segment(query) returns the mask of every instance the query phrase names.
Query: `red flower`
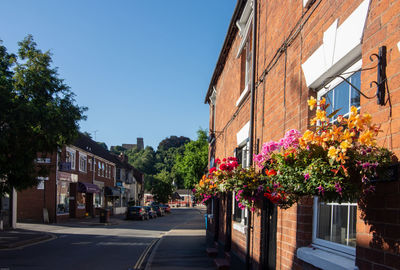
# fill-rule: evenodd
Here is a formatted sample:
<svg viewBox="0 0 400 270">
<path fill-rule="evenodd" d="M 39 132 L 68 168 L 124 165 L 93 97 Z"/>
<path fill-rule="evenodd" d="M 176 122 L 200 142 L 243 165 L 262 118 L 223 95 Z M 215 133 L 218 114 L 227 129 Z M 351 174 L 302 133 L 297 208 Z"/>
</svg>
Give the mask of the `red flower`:
<svg viewBox="0 0 400 270">
<path fill-rule="evenodd" d="M 209 169 L 209 173 L 211 174 L 217 170 L 215 169 L 217 168 L 213 167 Z"/>
<path fill-rule="evenodd" d="M 218 157 L 215 161 L 216 164 L 220 164 L 221 162 L 221 161 Z"/>
<path fill-rule="evenodd" d="M 227 170 L 228 166 L 227 168 L 227 165 L 224 163 L 220 165 L 220 169 L 224 171 Z"/>
<path fill-rule="evenodd" d="M 276 174 L 278 173 L 273 169 L 270 170 L 266 169 L 265 172 L 267 176 L 277 175 Z"/>
</svg>

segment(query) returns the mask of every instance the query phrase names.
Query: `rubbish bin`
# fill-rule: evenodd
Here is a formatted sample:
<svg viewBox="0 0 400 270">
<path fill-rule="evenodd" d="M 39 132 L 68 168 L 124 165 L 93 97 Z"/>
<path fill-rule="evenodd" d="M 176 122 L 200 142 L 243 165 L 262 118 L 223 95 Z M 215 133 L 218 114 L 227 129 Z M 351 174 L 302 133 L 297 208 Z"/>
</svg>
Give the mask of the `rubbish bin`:
<svg viewBox="0 0 400 270">
<path fill-rule="evenodd" d="M 108 209 L 101 209 L 100 212 L 100 223 L 109 223 L 110 221 L 110 210 Z"/>
</svg>

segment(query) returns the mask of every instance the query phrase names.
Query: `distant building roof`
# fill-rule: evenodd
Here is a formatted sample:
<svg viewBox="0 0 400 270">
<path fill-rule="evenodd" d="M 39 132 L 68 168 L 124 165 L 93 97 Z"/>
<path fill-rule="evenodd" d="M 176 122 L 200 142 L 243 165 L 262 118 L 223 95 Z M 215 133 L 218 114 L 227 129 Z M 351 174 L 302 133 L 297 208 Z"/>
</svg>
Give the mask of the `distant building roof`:
<svg viewBox="0 0 400 270">
<path fill-rule="evenodd" d="M 177 193 L 182 196 L 183 195 L 193 195 L 193 194 L 192 190 L 188 189 L 179 189 L 175 191 L 177 192 Z"/>
<path fill-rule="evenodd" d="M 115 160 L 108 150 L 101 146 L 90 138 L 89 137 L 82 134 L 79 134 L 79 136 L 72 145 L 73 145 L 83 150 L 93 154 L 100 157 L 113 163 L 115 163 Z"/>
</svg>

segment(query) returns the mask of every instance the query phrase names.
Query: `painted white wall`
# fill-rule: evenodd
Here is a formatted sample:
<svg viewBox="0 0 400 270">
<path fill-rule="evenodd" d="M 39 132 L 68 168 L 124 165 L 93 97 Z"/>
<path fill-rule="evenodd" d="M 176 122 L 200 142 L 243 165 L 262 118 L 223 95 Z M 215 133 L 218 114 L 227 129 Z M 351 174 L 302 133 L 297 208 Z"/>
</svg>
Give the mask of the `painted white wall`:
<svg viewBox="0 0 400 270">
<path fill-rule="evenodd" d="M 335 20 L 324 33 L 323 38 L 323 43 L 302 65 L 303 72 L 305 76 L 307 86 L 310 88 L 316 89 L 321 86 L 326 79 L 336 74 L 346 67 L 347 64 L 354 61 L 361 56 L 361 44 L 364 27 L 367 17 L 369 4 L 369 0 L 364 0 L 342 24 L 338 28 L 338 20 Z"/>
</svg>

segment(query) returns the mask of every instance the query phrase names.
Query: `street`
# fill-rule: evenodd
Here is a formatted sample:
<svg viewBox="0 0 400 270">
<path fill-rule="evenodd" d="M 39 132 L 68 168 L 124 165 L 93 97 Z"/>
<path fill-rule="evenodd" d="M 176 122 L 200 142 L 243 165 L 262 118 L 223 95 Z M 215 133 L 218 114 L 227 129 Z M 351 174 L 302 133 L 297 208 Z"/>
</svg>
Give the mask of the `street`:
<svg viewBox="0 0 400 270">
<path fill-rule="evenodd" d="M 182 208 L 180 209 L 172 209 L 172 213 L 163 217 L 142 221 L 118 219 L 115 224 L 110 226 L 98 225 L 82 222 L 71 222 L 63 224 L 48 225 L 44 224 L 32 224 L 22 223 L 18 224 L 19 228 L 30 230 L 52 233 L 55 237 L 51 240 L 12 250 L 0 250 L 0 269 L 8 269 L 12 270 L 25 269 L 143 269 L 145 258 L 150 253 L 149 247 L 154 245 L 159 238 L 175 227 L 188 222 L 201 213 L 196 209 Z"/>
</svg>

